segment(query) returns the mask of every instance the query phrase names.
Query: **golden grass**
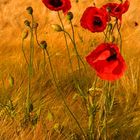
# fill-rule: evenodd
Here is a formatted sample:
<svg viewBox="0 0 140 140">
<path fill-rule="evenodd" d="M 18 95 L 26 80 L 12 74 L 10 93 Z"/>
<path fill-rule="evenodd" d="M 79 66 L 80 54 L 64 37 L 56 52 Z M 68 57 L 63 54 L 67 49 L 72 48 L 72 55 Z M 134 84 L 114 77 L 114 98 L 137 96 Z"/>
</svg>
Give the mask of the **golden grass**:
<svg viewBox="0 0 140 140">
<path fill-rule="evenodd" d="M 34 15 L 36 20 L 39 24 L 38 35 L 40 40 L 47 40 L 49 53 L 50 52 L 54 70 L 60 85 L 62 87 L 64 95 L 68 105 L 78 120 L 85 132 L 87 132 L 87 122 L 88 118 L 84 102 L 77 92 L 73 84 L 72 75 L 69 66 L 64 42 L 63 33 L 58 33 L 53 31 L 50 25 L 59 23 L 59 22 L 56 12 L 51 12 L 42 4 L 41 0 L 37 0 L 34 2 L 31 0 L 26 1 L 22 0 L 18 1 L 12 0 L 3 0 L 0 4 L 0 17 L 1 21 L 0 28 L 0 104 L 10 106 L 11 108 L 0 106 L 0 140 L 82 140 L 81 133 L 77 125 L 64 105 L 60 96 L 56 93 L 51 76 L 49 65 L 47 60 L 45 75 L 43 75 L 42 64 L 43 66 L 43 54 L 39 47 L 35 43 L 35 55 L 34 59 L 35 75 L 32 81 L 32 92 L 31 96 L 34 108 L 32 114 L 34 120 L 36 115 L 39 115 L 40 117 L 36 125 L 29 124 L 27 127 L 24 121 L 25 109 L 25 104 L 27 88 L 28 75 L 27 74 L 27 68 L 21 49 L 21 34 L 25 27 L 23 23 L 25 19 L 30 19 L 25 10 L 27 6 L 32 6 L 34 10 Z M 123 50 L 126 61 L 127 61 L 128 69 L 126 73 L 119 81 L 114 94 L 115 97 L 112 111 L 108 119 L 109 140 L 140 140 L 140 61 L 139 57 L 140 51 L 139 44 L 140 46 L 139 38 L 140 26 L 135 26 L 135 22 L 140 23 L 140 14 L 139 0 L 132 0 L 129 11 L 123 16 L 122 34 L 123 44 Z M 72 11 L 74 14 L 74 20 L 73 22 L 75 26 L 77 46 L 80 53 L 83 58 L 98 44 L 102 41 L 103 33 L 97 33 L 93 34 L 88 31 L 81 28 L 79 22 L 81 16 L 85 8 L 93 3 L 93 0 L 79 0 L 79 4 L 73 0 L 72 3 L 73 6 Z M 95 78 L 95 74 L 87 64 L 88 73 L 87 75 L 82 72 L 82 76 L 77 76 L 80 82 L 83 91 L 91 88 Z M 75 72 L 76 76 L 78 72 L 75 54 L 72 48 L 70 40 L 68 43 L 70 47 Z M 100 91 L 97 91 L 97 97 L 102 95 L 104 92 L 103 83 L 100 79 L 97 85 Z M 10 88 L 9 81 L 9 75 L 14 76 L 14 86 Z M 29 39 L 27 39 L 25 45 L 26 54 L 28 54 L 29 48 Z M 108 0 L 101 1 L 95 0 L 95 4 L 96 2 L 98 7 L 108 1 Z M 70 31 L 70 26 L 62 14 L 67 31 Z M 95 121 L 95 132 L 99 128 L 98 123 L 98 112 Z M 102 100 L 97 102 L 100 106 L 102 104 Z M 15 107 L 12 110 L 12 103 Z M 113 85 L 111 91 L 113 94 Z M 8 102 L 10 98 L 12 102 Z M 40 108 L 42 112 L 38 112 Z"/>
</svg>

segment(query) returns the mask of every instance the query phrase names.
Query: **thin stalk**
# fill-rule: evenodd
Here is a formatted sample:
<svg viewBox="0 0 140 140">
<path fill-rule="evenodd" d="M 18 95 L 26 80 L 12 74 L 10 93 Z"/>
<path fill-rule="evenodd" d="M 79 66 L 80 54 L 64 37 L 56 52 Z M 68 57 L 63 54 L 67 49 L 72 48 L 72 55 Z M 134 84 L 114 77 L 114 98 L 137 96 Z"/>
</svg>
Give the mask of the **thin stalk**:
<svg viewBox="0 0 140 140">
<path fill-rule="evenodd" d="M 33 73 L 33 64 L 34 50 L 34 40 L 33 29 L 34 28 L 30 27 L 31 36 L 30 41 L 30 59 L 29 62 L 30 60 L 29 64 L 30 66 L 31 76 Z"/>
<path fill-rule="evenodd" d="M 70 56 L 70 53 L 67 40 L 65 32 L 64 33 L 64 37 L 66 45 L 66 49 L 67 49 L 68 56 L 70 67 L 70 68 L 73 74 L 73 70 L 72 63 Z M 58 17 L 59 19 L 63 30 L 65 30 L 64 25 L 61 18 L 59 11 L 58 13 Z"/>
<path fill-rule="evenodd" d="M 79 55 L 76 47 L 75 36 L 74 30 L 71 19 L 70 22 L 70 23 L 72 31 L 72 37 L 74 44 L 74 50 L 75 50 L 78 62 L 79 73 L 81 76 L 80 68 L 80 66 Z"/>
<path fill-rule="evenodd" d="M 107 88 L 107 92 L 105 93 L 104 100 L 104 113 L 105 111 L 104 118 L 104 126 L 105 132 L 104 139 L 106 140 L 108 135 L 107 121 L 108 117 L 108 96 L 110 92 L 111 83 L 108 82 Z"/>
<path fill-rule="evenodd" d="M 45 50 L 43 48 L 43 75 L 45 75 L 45 69 L 46 63 L 45 54 Z M 41 49 L 41 46 L 38 40 L 37 29 L 36 27 L 35 30 L 35 36 L 37 44 Z"/>
<path fill-rule="evenodd" d="M 104 31 L 103 33 L 105 37 L 104 42 L 106 42 L 106 38 L 108 41 L 109 39 L 107 36 L 107 32 L 105 33 Z"/>
<path fill-rule="evenodd" d="M 46 56 L 45 51 L 45 49 L 43 49 L 43 62 L 44 60 L 43 65 L 43 74 L 45 77 L 45 71 L 46 61 L 45 54 Z M 36 27 L 35 29 L 35 38 L 38 46 L 41 48 L 41 46 L 38 40 L 37 29 Z M 41 97 L 42 99 L 41 88 L 40 90 L 40 94 L 39 105 L 39 109 L 38 113 L 40 116 L 41 110 Z"/>
<path fill-rule="evenodd" d="M 62 98 L 63 101 L 66 107 L 76 122 L 83 135 L 85 138 L 86 140 L 86 137 L 82 128 L 80 125 L 80 124 L 73 113 L 72 112 L 68 106 L 63 95 L 60 90 L 58 86 L 57 87 L 57 83 L 53 69 L 53 68 L 50 57 L 49 53 L 47 49 L 44 50 L 44 55 L 46 51 L 46 55 L 47 54 L 50 67 L 52 75 L 52 76 L 54 83 L 55 86 L 58 92 Z M 40 46 L 39 41 L 38 43 L 37 33 L 36 36 L 36 40 L 38 45 Z"/>
<path fill-rule="evenodd" d="M 44 60 L 43 67 L 43 74 L 45 77 L 45 69 L 46 63 L 45 54 L 45 50 L 43 48 L 43 62 Z"/>
<path fill-rule="evenodd" d="M 86 68 L 84 63 L 78 52 L 75 39 L 75 34 L 73 25 L 71 20 L 70 19 L 70 23 L 72 30 L 72 39 L 71 40 L 72 42 L 77 56 L 78 62 L 79 71 L 80 69 L 80 61 L 81 61 L 85 69 L 86 72 Z M 69 35 L 69 37 L 70 37 L 70 36 Z M 72 41 L 72 40 L 73 40 L 74 41 Z"/>
<path fill-rule="evenodd" d="M 80 125 L 80 124 L 73 113 L 72 112 L 66 103 L 66 102 L 62 94 L 61 95 L 62 99 L 66 107 L 70 113 L 72 117 L 73 117 L 76 122 L 84 137 L 86 140 L 86 135 L 85 135 L 83 130 L 81 126 Z M 66 32 L 64 32 L 64 37 L 66 43 L 66 47 L 68 55 L 68 60 L 69 58 L 70 67 L 73 74 L 72 62 L 70 56 L 70 52 L 68 46 L 68 44 L 66 36 Z M 61 18 L 60 14 L 58 11 L 58 16 L 62 27 L 63 31 L 65 31 L 64 25 Z M 77 84 L 76 79 L 74 75 L 73 77 L 74 81 L 77 86 Z"/>
<path fill-rule="evenodd" d="M 53 69 L 53 68 L 50 57 L 49 53 L 47 49 L 45 49 L 45 51 L 47 55 L 50 67 L 52 76 L 55 86 L 58 87 L 56 86 L 57 84 L 57 83 Z"/>
<path fill-rule="evenodd" d="M 30 69 L 31 71 L 30 72 L 32 76 L 33 73 L 33 64 L 34 50 L 34 36 L 33 32 L 34 34 L 33 30 L 34 26 L 33 28 L 34 20 L 34 18 L 32 14 L 31 16 L 32 20 L 32 24 L 30 28 L 31 37 L 30 40 L 30 63 L 29 61 L 30 65 Z"/>
<path fill-rule="evenodd" d="M 27 65 L 28 67 L 29 65 L 24 49 L 24 39 L 22 39 L 22 52 Z"/>
<path fill-rule="evenodd" d="M 68 35 L 70 39 L 73 44 L 75 51 L 77 55 L 78 59 L 80 59 L 85 69 L 86 72 L 86 67 L 83 61 L 78 53 L 75 42 L 73 40 L 69 33 L 67 31 L 63 30 L 63 32 L 64 32 Z"/>
<path fill-rule="evenodd" d="M 115 23 L 113 27 L 112 26 L 111 34 L 113 34 L 113 32 L 117 24 L 118 20 L 117 18 L 115 21 Z"/>
<path fill-rule="evenodd" d="M 88 118 L 88 122 L 89 136 L 89 140 L 93 140 L 93 136 L 94 138 L 93 134 L 94 135 L 93 127 L 93 123 L 94 119 L 93 121 L 94 118 L 92 110 L 93 112 L 93 105 L 92 96 L 89 95 L 87 102 L 88 102 L 88 108 L 87 106 L 88 110 L 88 116 L 89 114 Z"/>
<path fill-rule="evenodd" d="M 121 26 L 120 24 L 120 28 L 118 23 L 117 21 L 117 29 L 119 34 L 120 40 L 120 51 L 122 54 L 122 36 L 120 31 L 121 27 Z"/>
<path fill-rule="evenodd" d="M 88 121 L 89 135 L 89 140 L 94 140 L 94 116 L 95 118 L 94 114 L 95 116 L 93 109 L 96 109 L 95 103 L 93 103 L 93 98 L 91 94 L 89 94 L 87 102 L 88 106 L 87 108 L 88 110 L 89 116 Z M 92 86 L 94 94 L 93 92 L 94 95 L 95 92 L 96 84 L 98 80 L 98 77 L 96 77 L 94 82 Z M 94 100 L 95 102 L 95 99 Z"/>
<path fill-rule="evenodd" d="M 73 113 L 70 109 L 66 102 L 66 101 L 62 93 L 62 92 L 58 86 L 57 83 L 54 72 L 53 73 L 53 69 L 50 57 L 48 50 L 46 48 L 46 53 L 48 58 L 51 71 L 54 83 L 55 86 L 62 99 L 64 103 L 64 104 L 71 115 L 77 124 L 79 128 L 85 139 L 86 139 L 86 136 L 81 126 L 80 125 L 80 124 L 77 119 Z"/>
<path fill-rule="evenodd" d="M 117 82 L 116 84 L 115 82 L 113 89 L 112 96 L 110 95 L 111 99 L 110 103 L 111 101 L 110 106 L 109 108 L 110 110 L 109 109 L 110 113 L 113 107 L 114 101 L 115 96 L 114 98 L 115 94 L 115 91 Z"/>
<path fill-rule="evenodd" d="M 104 41 L 105 43 L 107 38 L 108 39 L 107 35 L 109 27 L 108 25 L 105 33 L 104 31 L 103 33 L 105 37 Z"/>
<path fill-rule="evenodd" d="M 67 40 L 66 34 L 68 34 L 68 35 L 73 43 L 74 43 L 69 33 L 65 31 L 64 25 L 61 18 L 59 11 L 58 13 L 58 17 L 60 21 L 64 34 L 65 44 L 66 42 L 66 47 L 68 55 L 69 62 L 70 66 L 71 72 L 74 73 L 72 65 L 72 62 L 70 57 L 70 53 Z M 74 77 L 72 77 L 75 85 L 77 86 L 77 83 L 75 75 L 72 76 Z"/>
<path fill-rule="evenodd" d="M 30 40 L 30 55 L 29 59 L 28 72 L 28 87 L 27 96 L 26 103 L 26 107 L 27 111 L 26 109 L 27 112 L 26 112 L 29 117 L 30 109 L 30 105 L 31 101 L 30 97 L 31 91 L 31 81 L 33 73 L 33 63 L 34 49 L 34 42 L 33 27 L 33 15 L 32 17 L 32 27 L 30 27 L 30 31 L 31 35 Z"/>
</svg>

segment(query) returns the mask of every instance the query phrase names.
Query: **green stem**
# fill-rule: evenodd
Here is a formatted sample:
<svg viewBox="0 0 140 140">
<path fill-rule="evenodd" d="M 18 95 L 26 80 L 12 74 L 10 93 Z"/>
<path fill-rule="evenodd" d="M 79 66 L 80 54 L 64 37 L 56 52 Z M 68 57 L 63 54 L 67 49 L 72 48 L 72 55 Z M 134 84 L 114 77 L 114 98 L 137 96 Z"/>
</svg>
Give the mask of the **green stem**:
<svg viewBox="0 0 140 140">
<path fill-rule="evenodd" d="M 93 97 L 91 96 L 95 93 L 96 84 L 98 80 L 98 77 L 95 77 L 95 80 L 92 86 L 93 90 L 93 91 L 92 95 L 90 93 L 88 97 L 89 100 L 87 100 L 88 108 L 87 106 L 89 116 L 88 121 L 89 135 L 89 140 L 94 140 L 94 120 L 95 116 L 94 111 L 95 113 L 96 107 L 95 102 L 93 104 Z M 95 98 L 94 100 L 95 101 Z"/>
<path fill-rule="evenodd" d="M 43 74 L 45 77 L 45 69 L 46 63 L 45 54 L 45 50 L 43 48 L 43 62 L 44 60 L 43 65 Z"/>
<path fill-rule="evenodd" d="M 104 139 L 106 140 L 108 135 L 108 129 L 107 125 L 108 113 L 108 99 L 110 92 L 111 84 L 109 81 L 107 87 L 107 92 L 105 93 L 104 100 L 104 113 L 105 111 L 104 118 L 104 126 L 105 132 Z"/>
<path fill-rule="evenodd" d="M 22 39 L 22 52 L 27 65 L 28 67 L 29 65 L 24 49 L 24 39 Z"/>
<path fill-rule="evenodd" d="M 29 59 L 28 72 L 28 87 L 27 96 L 26 103 L 26 107 L 27 111 L 26 109 L 27 112 L 26 112 L 29 118 L 30 109 L 31 97 L 30 99 L 31 89 L 31 81 L 33 73 L 33 63 L 34 49 L 34 42 L 33 27 L 33 15 L 32 17 L 32 27 L 30 27 L 31 36 L 30 39 L 30 55 Z"/>
<path fill-rule="evenodd" d="M 70 23 L 72 30 L 72 37 L 74 45 L 74 49 L 76 53 L 76 55 L 78 62 L 79 73 L 81 76 L 80 70 L 80 66 L 79 55 L 76 47 L 75 36 L 74 30 L 71 19 L 70 22 Z"/>
<path fill-rule="evenodd" d="M 122 36 L 120 31 L 121 27 L 121 26 L 120 24 L 120 28 L 118 23 L 117 21 L 117 29 L 119 34 L 120 40 L 120 51 L 122 54 Z"/>
<path fill-rule="evenodd" d="M 64 32 L 68 35 L 70 39 L 73 44 L 75 51 L 77 55 L 79 61 L 80 60 L 81 61 L 85 69 L 86 72 L 86 67 L 78 52 L 76 46 L 75 42 L 73 40 L 70 35 L 67 31 L 63 30 L 63 32 Z"/>
<path fill-rule="evenodd" d="M 73 70 L 72 63 L 70 56 L 70 53 L 67 40 L 65 32 L 64 33 L 64 37 L 66 45 L 66 49 L 67 49 L 68 56 L 70 67 L 70 68 L 73 74 Z M 59 11 L 58 13 L 58 17 L 59 19 L 63 30 L 65 30 L 64 25 L 61 18 Z"/>
<path fill-rule="evenodd" d="M 54 83 L 55 86 L 62 99 L 64 103 L 64 104 L 71 115 L 74 119 L 82 133 L 85 139 L 86 139 L 85 133 L 84 132 L 81 126 L 80 125 L 80 124 L 77 119 L 73 113 L 70 109 L 66 102 L 66 101 L 61 90 L 60 91 L 60 87 L 58 87 L 54 72 L 53 73 L 53 69 L 50 57 L 48 50 L 46 48 L 46 52 L 49 62 L 49 63 L 51 70 L 52 75 Z"/>
<path fill-rule="evenodd" d="M 113 27 L 112 26 L 111 34 L 113 34 L 113 32 L 117 24 L 118 20 L 117 18 L 115 21 L 115 23 Z"/>
<path fill-rule="evenodd" d="M 56 84 L 57 86 L 57 83 L 53 69 L 53 68 L 50 57 L 49 53 L 47 49 L 45 49 L 48 59 L 51 71 L 52 77 L 54 81 L 54 83 L 57 88 Z"/>
<path fill-rule="evenodd" d="M 108 40 L 108 35 L 107 37 L 109 26 L 107 26 L 106 32 L 103 32 L 105 37 L 104 41 L 105 43 L 107 38 Z"/>
<path fill-rule="evenodd" d="M 104 42 L 106 42 L 106 38 L 108 41 L 109 39 L 107 36 L 107 32 L 105 33 L 104 31 L 103 33 L 105 37 Z"/>
<path fill-rule="evenodd" d="M 80 60 L 84 67 L 86 72 L 86 68 L 84 63 L 82 59 L 80 56 L 77 49 L 77 50 L 76 41 L 75 41 L 75 33 L 74 33 L 74 28 L 73 27 L 72 21 L 70 21 L 70 24 L 72 29 L 72 39 L 69 34 L 69 36 L 73 44 L 77 56 L 77 60 L 78 60 L 78 67 L 79 67 L 79 70 L 80 70 Z M 73 41 L 72 40 L 73 40 Z M 80 71 L 79 71 L 80 72 Z"/>
<path fill-rule="evenodd" d="M 29 61 L 30 69 L 31 76 L 33 73 L 33 64 L 34 50 L 34 39 L 33 32 L 33 28 L 30 28 L 31 35 L 30 42 L 30 61 L 29 59 L 30 63 Z"/>
<path fill-rule="evenodd" d="M 45 54 L 45 50 L 43 48 L 43 62 L 44 60 L 43 65 L 43 75 L 45 75 L 45 69 L 46 63 Z M 41 46 L 38 40 L 37 29 L 36 27 L 35 30 L 35 36 L 37 44 L 41 49 Z"/>
</svg>

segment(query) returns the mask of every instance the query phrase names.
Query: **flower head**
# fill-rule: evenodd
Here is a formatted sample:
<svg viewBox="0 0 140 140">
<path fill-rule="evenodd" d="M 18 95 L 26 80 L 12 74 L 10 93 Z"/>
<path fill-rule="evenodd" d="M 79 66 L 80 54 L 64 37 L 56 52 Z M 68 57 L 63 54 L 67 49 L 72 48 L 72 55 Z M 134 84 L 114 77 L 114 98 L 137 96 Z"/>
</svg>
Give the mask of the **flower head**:
<svg viewBox="0 0 140 140">
<path fill-rule="evenodd" d="M 126 11 L 127 13 L 128 7 L 129 9 L 130 2 L 127 0 L 125 2 L 120 4 L 116 3 L 108 3 L 105 5 L 103 5 L 101 9 L 105 9 L 109 12 L 110 16 L 111 16 L 118 18 L 121 22 L 122 17 L 122 13 L 123 15 Z"/>
<path fill-rule="evenodd" d="M 126 64 L 123 58 L 120 53 L 118 48 L 116 44 L 108 43 L 102 43 L 86 57 L 87 62 L 91 65 L 91 67 L 95 69 L 96 72 L 99 77 L 104 80 L 108 80 L 110 81 L 119 79 L 124 73 L 126 69 Z"/>
<path fill-rule="evenodd" d="M 100 32 L 104 31 L 105 27 L 106 29 L 107 21 L 109 20 L 108 18 L 108 14 L 106 10 L 105 9 L 101 9 L 94 7 L 88 7 L 84 12 L 80 21 L 82 27 L 91 31 L 92 32 Z"/>
<path fill-rule="evenodd" d="M 53 11 L 59 11 L 61 10 L 65 13 L 63 14 L 67 14 L 68 10 L 72 7 L 71 6 L 70 0 L 42 0 L 42 1 L 48 9 L 52 10 Z"/>
</svg>

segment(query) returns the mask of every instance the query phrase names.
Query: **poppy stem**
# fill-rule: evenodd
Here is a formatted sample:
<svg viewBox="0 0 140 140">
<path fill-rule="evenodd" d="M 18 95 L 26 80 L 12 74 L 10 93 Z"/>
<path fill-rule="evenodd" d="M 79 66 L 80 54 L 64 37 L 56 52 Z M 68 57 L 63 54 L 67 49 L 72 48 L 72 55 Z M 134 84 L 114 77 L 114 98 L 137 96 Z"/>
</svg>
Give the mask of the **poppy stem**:
<svg viewBox="0 0 140 140">
<path fill-rule="evenodd" d="M 22 43 L 21 48 L 22 46 L 22 52 L 27 65 L 28 67 L 29 65 L 24 49 L 24 39 L 22 39 Z"/>
<path fill-rule="evenodd" d="M 120 27 L 117 21 L 117 29 L 119 34 L 120 40 L 120 51 L 122 54 L 122 37 L 120 29 L 121 29 L 121 24 Z"/>
<path fill-rule="evenodd" d="M 69 38 L 70 37 L 73 44 L 74 46 L 74 50 L 75 50 L 78 62 L 79 72 L 80 74 L 80 60 L 83 65 L 85 69 L 86 72 L 86 68 L 84 63 L 78 52 L 75 39 L 75 34 L 73 25 L 71 20 L 70 19 L 70 23 L 72 31 L 72 39 L 69 34 Z M 72 40 L 73 40 L 74 41 L 72 41 Z"/>
<path fill-rule="evenodd" d="M 77 55 L 77 58 L 79 61 L 80 59 L 84 67 L 86 72 L 87 72 L 86 69 L 86 67 L 83 61 L 78 52 L 76 48 L 76 45 L 74 41 L 71 36 L 67 31 L 63 30 L 63 32 L 65 32 L 67 34 L 71 41 L 74 47 L 75 51 Z"/>
<path fill-rule="evenodd" d="M 107 92 L 105 92 L 104 101 L 104 126 L 105 132 L 104 139 L 107 140 L 108 134 L 108 128 L 107 124 L 108 114 L 108 107 L 110 107 L 110 105 L 108 106 L 109 101 L 109 97 L 110 93 L 111 84 L 112 83 L 108 82 L 107 87 Z"/>
<path fill-rule="evenodd" d="M 33 35 L 33 30 L 34 29 L 30 28 L 31 35 L 30 40 L 30 55 L 28 69 L 28 88 L 26 102 L 26 113 L 27 117 L 30 117 L 30 113 L 29 115 L 30 111 L 30 107 L 31 101 L 30 97 L 31 91 L 31 81 L 32 77 L 31 79 L 33 72 L 33 51 L 34 53 L 33 48 L 34 44 Z"/>
<path fill-rule="evenodd" d="M 46 63 L 45 54 L 45 50 L 43 48 L 43 74 L 45 77 L 45 69 Z M 41 46 L 38 40 L 37 29 L 36 27 L 35 29 L 35 35 L 37 44 L 41 49 Z"/>
<path fill-rule="evenodd" d="M 66 44 L 66 47 L 68 55 L 70 66 L 72 73 L 73 73 L 72 61 L 71 61 L 69 48 L 68 45 L 66 34 L 70 34 L 66 32 L 64 26 L 64 25 L 61 18 L 59 11 L 58 10 L 58 15 L 62 28 L 64 32 L 64 36 Z M 70 113 L 76 122 L 83 135 L 85 139 L 86 140 L 86 136 L 81 126 L 80 125 L 80 124 L 72 112 L 67 105 L 65 99 L 64 98 L 62 94 L 61 93 L 62 97 L 63 100 L 64 99 L 63 102 L 64 100 L 64 103 Z M 77 85 L 76 79 L 74 75 L 73 77 L 75 85 L 79 87 L 80 89 L 79 84 Z M 70 35 L 68 36 L 70 37 L 72 42 L 74 43 Z"/>
<path fill-rule="evenodd" d="M 109 40 L 108 35 L 107 37 L 109 26 L 107 26 L 106 32 L 103 32 L 103 33 L 105 37 L 104 42 L 106 42 L 106 40 Z"/>
<path fill-rule="evenodd" d="M 89 94 L 87 99 L 87 103 L 88 117 L 88 122 L 89 136 L 89 140 L 94 140 L 94 125 L 95 125 L 94 121 L 96 113 L 97 105 L 95 101 L 96 100 L 94 96 L 94 99 L 93 96 L 90 94 Z M 92 95 L 93 93 L 94 95 L 96 86 L 98 79 L 98 77 L 95 77 L 95 80 L 92 86 L 93 91 Z"/>
<path fill-rule="evenodd" d="M 70 68 L 73 74 L 73 70 L 72 63 L 70 56 L 70 53 L 67 40 L 65 32 L 64 33 L 64 37 L 66 45 L 66 49 L 67 49 L 68 56 L 70 67 Z M 62 29 L 65 30 L 64 25 L 61 18 L 59 11 L 58 12 L 58 17 L 62 26 Z"/>
<path fill-rule="evenodd" d="M 74 114 L 71 110 L 67 104 L 62 92 L 62 91 L 58 85 L 54 74 L 52 65 L 49 53 L 47 49 L 46 48 L 46 53 L 48 57 L 49 63 L 51 70 L 52 75 L 55 87 L 57 90 L 57 91 L 60 95 L 62 99 L 64 104 L 71 115 L 77 124 L 85 139 L 86 140 L 86 136 L 80 124 Z"/>
<path fill-rule="evenodd" d="M 79 59 L 78 55 L 79 56 L 76 46 L 75 41 L 75 35 L 74 30 L 71 19 L 70 22 L 70 23 L 72 31 L 72 37 L 74 45 L 74 49 L 76 53 L 76 55 L 78 62 L 79 73 L 81 76 L 80 68 L 80 64 Z"/>
<path fill-rule="evenodd" d="M 30 28 L 30 34 L 31 32 L 30 39 L 30 54 L 29 58 L 28 71 L 28 88 L 26 100 L 26 111 L 27 119 L 26 117 L 27 121 L 30 117 L 30 112 L 33 110 L 30 110 L 31 104 L 32 106 L 31 101 L 31 96 L 30 98 L 31 90 L 31 82 L 33 74 L 33 63 L 34 49 L 34 40 L 33 27 L 34 19 L 32 14 L 32 26 L 28 28 Z"/>
<path fill-rule="evenodd" d="M 118 20 L 116 18 L 114 26 L 112 28 L 111 33 L 112 35 L 115 27 L 116 27 Z"/>
<path fill-rule="evenodd" d="M 107 36 L 107 32 L 105 33 L 104 31 L 103 33 L 105 37 L 104 42 L 106 42 L 106 38 L 108 41 L 109 39 Z"/>
</svg>

